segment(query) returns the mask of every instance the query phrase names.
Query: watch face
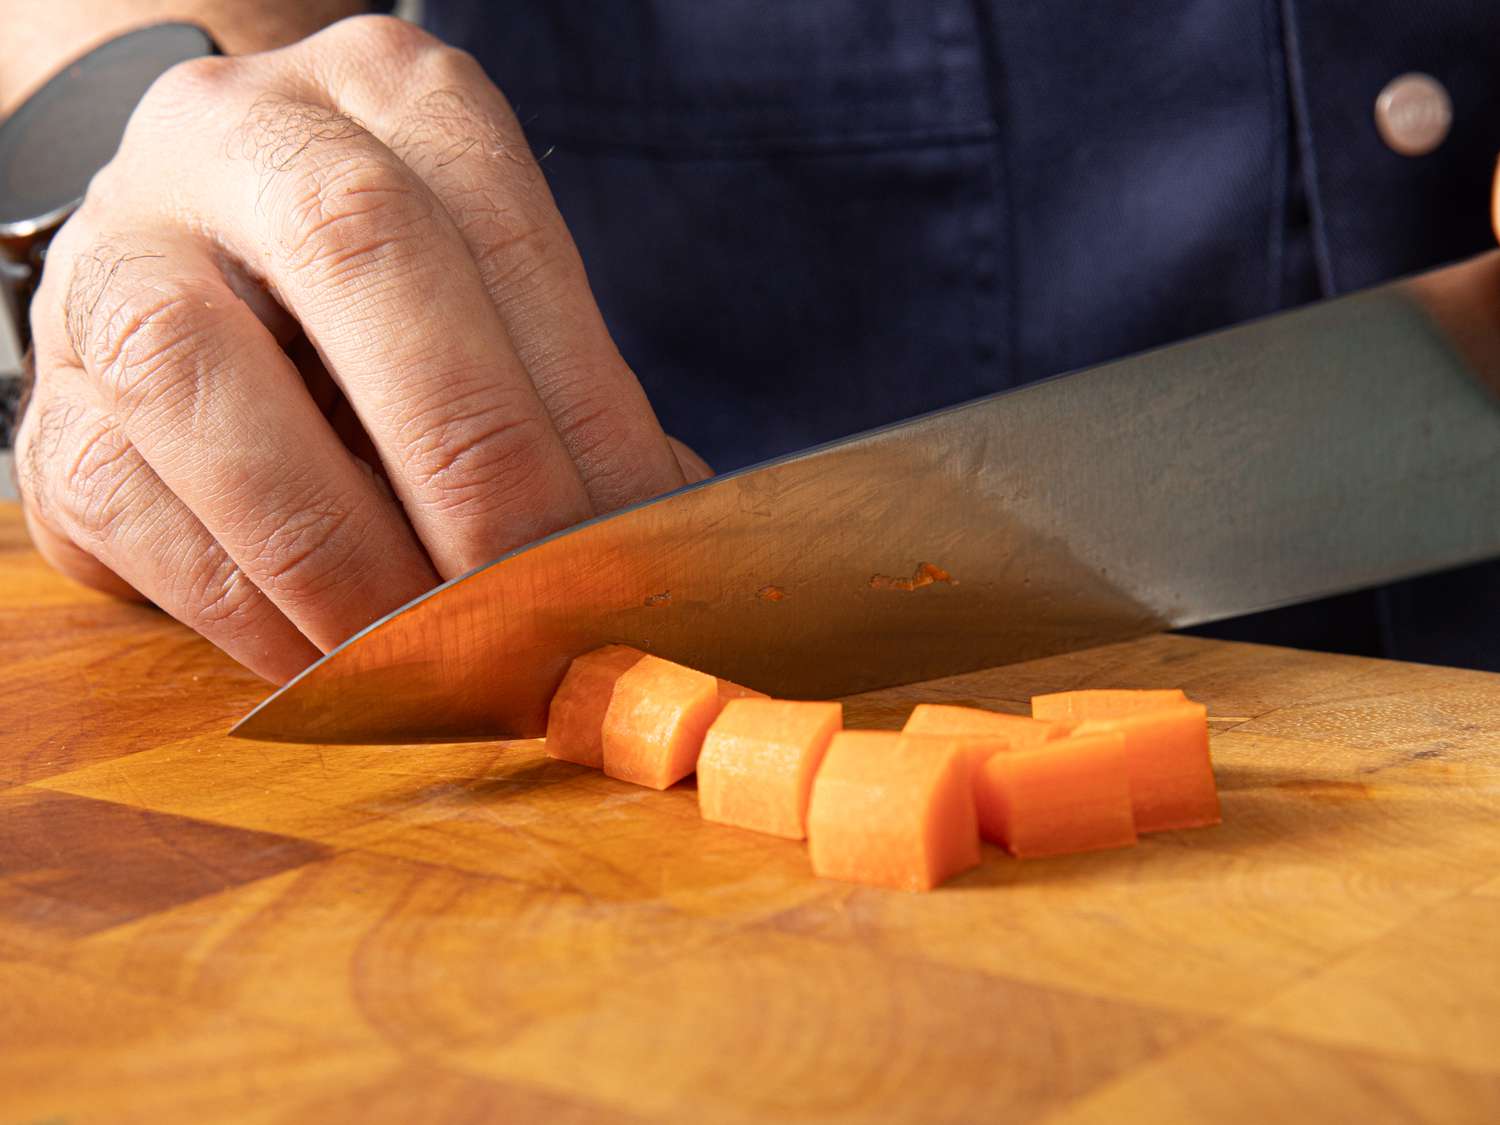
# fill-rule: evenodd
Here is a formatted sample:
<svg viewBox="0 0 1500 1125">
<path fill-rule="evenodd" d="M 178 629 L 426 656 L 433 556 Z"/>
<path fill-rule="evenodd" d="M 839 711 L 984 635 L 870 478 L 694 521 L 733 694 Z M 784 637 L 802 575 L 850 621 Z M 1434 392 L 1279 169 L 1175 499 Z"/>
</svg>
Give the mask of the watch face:
<svg viewBox="0 0 1500 1125">
<path fill-rule="evenodd" d="M 91 178 L 113 157 L 132 111 L 153 81 L 178 62 L 214 53 L 214 45 L 205 31 L 190 24 L 163 24 L 132 32 L 102 45 L 58 73 L 0 125 L 0 237 L 28 237 L 62 220 L 81 200 Z"/>
</svg>

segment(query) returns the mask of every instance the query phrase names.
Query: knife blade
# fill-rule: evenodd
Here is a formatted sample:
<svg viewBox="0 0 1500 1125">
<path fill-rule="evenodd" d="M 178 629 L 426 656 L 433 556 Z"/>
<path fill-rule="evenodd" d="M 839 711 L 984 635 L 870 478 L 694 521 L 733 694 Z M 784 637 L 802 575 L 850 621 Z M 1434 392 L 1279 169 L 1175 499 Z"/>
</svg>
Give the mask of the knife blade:
<svg viewBox="0 0 1500 1125">
<path fill-rule="evenodd" d="M 550 536 L 437 588 L 361 631 L 260 704 L 231 733 L 255 739 L 334 743 L 412 742 L 534 736 L 544 731 L 547 703 L 570 658 L 607 642 L 627 643 L 784 697 L 826 697 L 1022 660 L 1292 603 L 1500 555 L 1500 400 L 1483 386 L 1500 387 L 1500 251 L 1462 264 L 967 403 L 711 480 Z"/>
</svg>

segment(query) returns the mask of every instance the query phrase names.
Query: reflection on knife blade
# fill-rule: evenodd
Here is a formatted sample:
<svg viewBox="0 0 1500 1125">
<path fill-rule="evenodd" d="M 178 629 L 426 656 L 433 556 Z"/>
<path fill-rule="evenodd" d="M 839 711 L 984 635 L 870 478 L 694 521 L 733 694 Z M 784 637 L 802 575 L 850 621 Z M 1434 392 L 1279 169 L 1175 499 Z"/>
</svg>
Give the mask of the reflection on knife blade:
<svg viewBox="0 0 1500 1125">
<path fill-rule="evenodd" d="M 1482 299 L 1500 291 L 1500 252 L 1419 278 L 1288 313 L 922 417 L 700 484 L 552 536 L 441 587 L 364 630 L 263 703 L 234 729 L 242 737 L 325 742 L 412 741 L 538 735 L 548 700 L 571 656 L 609 642 L 628 643 L 784 697 L 826 697 L 1029 658 L 1253 611 L 1500 555 L 1500 403 L 1480 383 L 1500 387 L 1500 305 Z"/>
</svg>

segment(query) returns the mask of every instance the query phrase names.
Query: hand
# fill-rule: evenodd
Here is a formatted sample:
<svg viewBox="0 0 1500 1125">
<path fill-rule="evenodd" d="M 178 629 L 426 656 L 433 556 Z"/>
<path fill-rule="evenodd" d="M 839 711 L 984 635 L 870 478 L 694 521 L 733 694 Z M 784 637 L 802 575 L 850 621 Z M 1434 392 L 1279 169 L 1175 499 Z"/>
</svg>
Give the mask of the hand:
<svg viewBox="0 0 1500 1125">
<path fill-rule="evenodd" d="M 381 614 L 520 543 L 708 474 L 705 466 L 669 441 L 605 329 L 576 251 L 512 111 L 472 58 L 395 19 L 361 16 L 267 55 L 195 60 L 170 70 L 140 103 L 118 152 L 54 242 L 32 312 L 38 378 L 15 450 L 27 521 L 39 550 L 60 570 L 91 586 L 150 599 L 265 677 L 280 682 Z"/>
</svg>

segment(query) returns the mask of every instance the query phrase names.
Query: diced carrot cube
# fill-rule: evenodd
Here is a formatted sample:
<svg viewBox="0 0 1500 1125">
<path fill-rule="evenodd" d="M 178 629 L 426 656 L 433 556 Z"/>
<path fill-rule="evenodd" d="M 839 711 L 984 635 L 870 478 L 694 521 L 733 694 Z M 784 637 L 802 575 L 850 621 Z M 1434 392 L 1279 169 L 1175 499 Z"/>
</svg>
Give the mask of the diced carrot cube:
<svg viewBox="0 0 1500 1125">
<path fill-rule="evenodd" d="M 601 735 L 604 717 L 619 678 L 646 655 L 639 650 L 625 645 L 608 645 L 573 659 L 550 704 L 544 750 L 550 757 L 600 769 L 604 763 Z"/>
<path fill-rule="evenodd" d="M 842 724 L 842 705 L 836 702 L 810 702 L 741 698 L 729 700 L 708 731 L 697 764 L 700 810 L 705 819 L 790 839 L 804 839 L 810 787 L 829 743 Z"/>
<path fill-rule="evenodd" d="M 1125 752 L 1130 774 L 1137 833 L 1219 824 L 1221 815 L 1209 754 L 1206 707 L 1189 701 L 1179 689 L 1159 690 L 1088 690 L 1036 696 L 1031 700 L 1034 717 L 1068 717 L 1082 721 L 1075 734 L 1114 728 L 1125 734 Z"/>
<path fill-rule="evenodd" d="M 656 789 L 667 788 L 694 771 L 705 733 L 722 708 L 719 683 L 715 677 L 648 654 L 619 676 L 603 721 L 601 735 L 604 772 L 609 776 Z"/>
<path fill-rule="evenodd" d="M 905 733 L 948 735 L 999 736 L 1005 740 L 1008 750 L 1027 749 L 1068 735 L 1077 724 L 1070 721 L 1046 721 L 1035 718 L 954 705 L 932 704 L 918 704 L 912 711 L 903 729 Z"/>
<path fill-rule="evenodd" d="M 1141 833 L 1215 825 L 1222 819 L 1210 757 L 1206 707 L 1195 703 L 1180 703 L 1114 718 L 1089 720 L 1077 727 L 1077 736 L 1103 730 L 1116 730 L 1123 734 L 1137 831 Z"/>
<path fill-rule="evenodd" d="M 1077 724 L 1070 722 L 1051 722 L 964 706 L 933 704 L 919 704 L 914 708 L 902 733 L 942 735 L 961 739 L 976 778 L 987 759 L 995 753 L 1034 747 L 1067 735 Z"/>
<path fill-rule="evenodd" d="M 1120 717 L 1127 714 L 1158 709 L 1163 706 L 1190 702 L 1181 689 L 1110 690 L 1083 690 L 1045 694 L 1032 697 L 1032 716 L 1037 719 L 1081 721 Z"/>
<path fill-rule="evenodd" d="M 1125 756 L 1125 736 L 1117 731 L 1104 731 L 1052 741 L 1036 748 L 995 755 L 985 763 L 976 780 L 975 796 L 981 835 L 1021 857 L 1038 857 L 1124 846 L 1136 843 L 1129 774 Z"/>
<path fill-rule="evenodd" d="M 813 872 L 821 876 L 905 890 L 926 890 L 979 863 L 980 854 L 969 755 L 958 739 L 869 731 L 845 731 L 835 734 L 813 784 L 807 826 Z"/>
</svg>

